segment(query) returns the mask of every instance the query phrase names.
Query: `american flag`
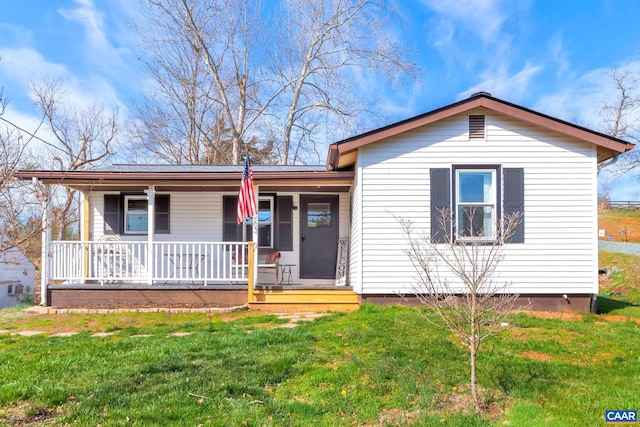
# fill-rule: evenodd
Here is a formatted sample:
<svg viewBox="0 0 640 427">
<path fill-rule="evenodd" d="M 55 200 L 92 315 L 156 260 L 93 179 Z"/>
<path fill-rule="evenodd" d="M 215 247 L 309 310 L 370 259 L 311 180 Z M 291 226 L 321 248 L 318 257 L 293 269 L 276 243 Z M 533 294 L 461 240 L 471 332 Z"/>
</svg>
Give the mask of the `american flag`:
<svg viewBox="0 0 640 427">
<path fill-rule="evenodd" d="M 253 181 L 252 170 L 250 164 L 249 156 L 246 156 L 245 165 L 241 182 L 240 192 L 238 197 L 237 218 L 238 224 L 243 223 L 248 217 L 256 217 L 258 214 L 255 192 L 253 186 Z"/>
</svg>

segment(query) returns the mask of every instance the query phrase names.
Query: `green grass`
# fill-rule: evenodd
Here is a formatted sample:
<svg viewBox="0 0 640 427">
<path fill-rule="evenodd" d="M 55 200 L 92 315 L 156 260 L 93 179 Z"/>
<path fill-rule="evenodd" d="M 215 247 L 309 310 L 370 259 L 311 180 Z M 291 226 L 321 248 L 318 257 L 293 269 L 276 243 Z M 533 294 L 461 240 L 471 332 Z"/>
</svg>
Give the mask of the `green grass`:
<svg viewBox="0 0 640 427">
<path fill-rule="evenodd" d="M 225 319 L 196 314 L 170 316 L 156 313 L 129 315 L 89 315 L 57 316 L 61 322 L 85 326 L 80 334 L 70 337 L 0 335 L 0 423 L 14 421 L 19 413 L 23 420 L 54 419 L 56 424 L 117 426 L 121 425 L 304 426 L 452 425 L 461 426 L 508 425 L 601 426 L 605 409 L 639 409 L 640 381 L 640 325 L 634 322 L 605 322 L 595 315 L 576 321 L 539 319 L 523 314 L 511 316 L 510 325 L 485 344 L 479 357 L 479 384 L 491 410 L 480 418 L 463 409 L 468 399 L 468 357 L 446 332 L 417 317 L 412 308 L 365 306 L 351 314 L 334 314 L 294 328 L 280 328 L 282 319 L 248 313 Z M 24 330 L 49 325 L 47 316 L 0 317 L 0 329 Z M 99 339 L 90 333 L 109 329 L 117 334 Z M 171 335 L 178 331 L 192 332 L 184 337 Z"/>
<path fill-rule="evenodd" d="M 599 265 L 615 272 L 611 274 L 609 280 L 605 283 L 600 285 L 599 307 L 598 312 L 606 314 L 628 316 L 640 317 L 640 257 L 633 255 L 607 251 L 603 250 L 599 250 Z"/>
</svg>

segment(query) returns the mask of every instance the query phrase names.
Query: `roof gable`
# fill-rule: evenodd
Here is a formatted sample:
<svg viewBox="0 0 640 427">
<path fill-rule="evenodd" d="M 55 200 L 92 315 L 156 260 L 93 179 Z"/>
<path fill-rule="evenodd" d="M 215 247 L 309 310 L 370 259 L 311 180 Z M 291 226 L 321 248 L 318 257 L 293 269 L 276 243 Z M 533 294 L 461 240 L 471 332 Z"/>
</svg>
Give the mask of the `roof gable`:
<svg viewBox="0 0 640 427">
<path fill-rule="evenodd" d="M 532 110 L 493 97 L 485 92 L 480 92 L 466 99 L 406 120 L 402 121 L 331 144 L 328 150 L 327 167 L 330 171 L 351 167 L 355 161 L 355 154 L 358 148 L 383 140 L 444 119 L 479 108 L 485 108 L 514 118 L 529 123 L 570 136 L 598 146 L 598 161 L 602 161 L 632 149 L 634 144 Z"/>
</svg>

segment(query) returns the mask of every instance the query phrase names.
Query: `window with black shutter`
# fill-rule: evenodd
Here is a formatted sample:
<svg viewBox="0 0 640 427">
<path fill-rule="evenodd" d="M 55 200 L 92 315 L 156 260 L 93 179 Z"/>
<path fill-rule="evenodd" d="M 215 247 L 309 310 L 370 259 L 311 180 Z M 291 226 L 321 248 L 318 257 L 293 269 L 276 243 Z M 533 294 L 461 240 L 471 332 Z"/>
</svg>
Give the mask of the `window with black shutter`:
<svg viewBox="0 0 640 427">
<path fill-rule="evenodd" d="M 435 243 L 445 243 L 453 236 L 461 239 L 493 241 L 498 235 L 497 225 L 506 216 L 518 215 L 518 222 L 514 231 L 504 243 L 524 243 L 524 170 L 520 168 L 503 168 L 499 165 L 456 165 L 451 168 L 434 168 L 430 170 L 431 226 L 431 241 Z"/>
<path fill-rule="evenodd" d="M 104 234 L 147 234 L 148 230 L 148 220 L 147 216 L 148 204 L 146 196 L 142 195 L 121 194 L 117 195 L 104 195 Z M 155 195 L 155 233 L 160 234 L 170 234 L 170 195 Z"/>
<path fill-rule="evenodd" d="M 259 247 L 276 249 L 282 251 L 288 251 L 293 250 L 293 196 L 267 196 L 263 195 L 258 197 L 259 213 L 258 225 L 259 229 L 258 242 Z M 237 224 L 237 196 L 223 196 L 223 241 L 250 241 L 252 237 L 252 220 L 246 221 L 242 224 Z"/>
</svg>

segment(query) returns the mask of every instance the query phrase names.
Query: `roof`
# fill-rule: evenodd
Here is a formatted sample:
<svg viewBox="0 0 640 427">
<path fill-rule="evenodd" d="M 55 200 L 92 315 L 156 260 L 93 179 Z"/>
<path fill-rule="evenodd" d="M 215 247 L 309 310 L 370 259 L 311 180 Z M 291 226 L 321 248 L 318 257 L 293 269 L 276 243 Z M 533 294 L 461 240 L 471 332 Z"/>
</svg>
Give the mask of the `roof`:
<svg viewBox="0 0 640 427">
<path fill-rule="evenodd" d="M 504 114 L 508 116 L 594 144 L 598 147 L 598 161 L 600 162 L 630 150 L 634 147 L 632 143 L 574 124 L 496 98 L 485 92 L 479 92 L 468 98 L 441 108 L 377 129 L 334 143 L 329 146 L 327 165 L 327 170 L 338 170 L 352 167 L 355 161 L 357 149 L 367 145 L 447 118 L 479 108 L 484 108 Z"/>
<path fill-rule="evenodd" d="M 158 191 L 210 191 L 214 186 L 216 191 L 237 191 L 241 181 L 244 165 L 219 166 L 197 165 L 152 165 L 116 164 L 91 170 L 71 171 L 49 170 L 20 170 L 15 173 L 16 177 L 22 179 L 37 179 L 46 184 L 60 184 L 85 191 L 99 187 L 101 191 L 120 191 L 126 188 L 129 191 L 142 191 L 150 185 L 155 185 Z M 280 190 L 284 188 L 290 191 L 317 191 L 320 186 L 326 191 L 348 191 L 355 174 L 351 171 L 327 171 L 325 166 L 315 165 L 310 166 L 268 165 L 252 165 L 254 182 L 259 185 L 261 191 Z"/>
</svg>

